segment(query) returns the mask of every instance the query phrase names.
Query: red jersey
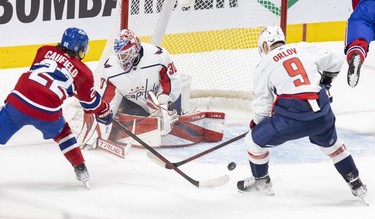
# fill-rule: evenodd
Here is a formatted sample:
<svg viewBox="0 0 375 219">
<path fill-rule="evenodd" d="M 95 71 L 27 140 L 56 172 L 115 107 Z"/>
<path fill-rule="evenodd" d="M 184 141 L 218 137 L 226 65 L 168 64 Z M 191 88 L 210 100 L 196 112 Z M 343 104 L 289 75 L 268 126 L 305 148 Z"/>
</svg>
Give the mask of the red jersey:
<svg viewBox="0 0 375 219">
<path fill-rule="evenodd" d="M 360 0 L 352 0 L 352 5 L 353 11 L 355 9 L 358 4 Z"/>
<path fill-rule="evenodd" d="M 6 102 L 12 105 L 25 114 L 38 119 L 46 121 L 54 121 L 58 119 L 62 116 L 62 105 L 65 99 L 74 95 L 79 100 L 86 113 L 99 113 L 105 108 L 105 104 L 100 96 L 94 88 L 94 79 L 91 71 L 81 60 L 76 57 L 71 57 L 54 46 L 41 46 L 38 50 L 30 70 L 22 74 L 17 83 L 13 91 L 6 97 Z"/>
</svg>

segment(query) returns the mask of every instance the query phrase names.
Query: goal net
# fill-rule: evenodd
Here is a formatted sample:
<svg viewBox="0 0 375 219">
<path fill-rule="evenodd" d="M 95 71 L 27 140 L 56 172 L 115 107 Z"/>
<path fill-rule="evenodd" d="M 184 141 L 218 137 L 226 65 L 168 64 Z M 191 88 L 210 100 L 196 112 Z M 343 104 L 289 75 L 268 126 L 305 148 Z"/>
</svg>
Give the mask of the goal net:
<svg viewBox="0 0 375 219">
<path fill-rule="evenodd" d="M 103 53 L 103 58 L 108 57 L 112 52 L 113 39 L 121 28 L 128 28 L 134 31 L 142 42 L 153 43 L 167 49 L 171 55 L 179 72 L 186 75 L 190 76 L 191 81 L 187 82 L 187 87 L 190 83 L 190 89 L 185 90 L 184 94 L 187 100 L 183 101 L 186 107 L 194 107 L 200 104 L 227 104 L 226 100 L 236 99 L 235 107 L 248 107 L 252 98 L 252 73 L 260 59 L 258 52 L 258 36 L 264 27 L 270 25 L 282 25 L 282 20 L 286 18 L 285 11 L 281 10 L 284 0 L 154 0 L 118 0 L 117 15 L 114 22 L 115 35 L 110 36 L 108 43 Z M 189 80 L 189 78 L 182 79 Z"/>
<path fill-rule="evenodd" d="M 99 81 L 101 69 L 105 60 L 113 53 L 113 42 L 120 29 L 127 28 L 133 30 L 142 42 L 151 43 L 159 45 L 168 50 L 174 60 L 177 71 L 184 75 L 183 80 L 184 85 L 182 105 L 184 111 L 189 111 L 189 108 L 202 107 L 209 108 L 214 105 L 227 105 L 238 108 L 250 108 L 253 87 L 252 80 L 252 73 L 260 59 L 258 52 L 258 36 L 264 27 L 270 25 L 283 25 L 283 18 L 285 22 L 285 9 L 286 0 L 160 0 L 118 0 L 112 27 L 103 53 L 94 72 L 96 82 Z"/>
</svg>

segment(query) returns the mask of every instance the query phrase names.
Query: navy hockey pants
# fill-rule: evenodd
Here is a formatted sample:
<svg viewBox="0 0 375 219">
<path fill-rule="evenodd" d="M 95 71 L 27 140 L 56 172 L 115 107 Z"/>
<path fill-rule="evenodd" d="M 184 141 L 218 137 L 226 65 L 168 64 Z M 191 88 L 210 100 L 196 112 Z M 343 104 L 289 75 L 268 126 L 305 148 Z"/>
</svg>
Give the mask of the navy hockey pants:
<svg viewBox="0 0 375 219">
<path fill-rule="evenodd" d="M 320 117 L 310 120 L 306 121 L 302 121 L 296 120 L 281 116 L 277 114 L 271 117 L 267 118 L 257 125 L 256 125 L 252 131 L 252 138 L 256 144 L 262 147 L 269 146 L 277 146 L 287 141 L 301 138 L 305 137 L 309 137 L 311 143 L 318 145 L 322 147 L 328 147 L 334 144 L 337 139 L 337 135 L 335 125 L 335 117 L 331 109 L 328 113 Z"/>
<path fill-rule="evenodd" d="M 65 125 L 65 121 L 62 116 L 59 120 L 52 122 L 48 122 L 36 119 L 22 113 L 10 104 L 6 104 L 5 106 L 0 109 L 0 144 L 6 144 L 11 137 L 25 125 L 31 125 L 42 132 L 44 139 L 49 139 L 57 136 L 61 132 Z"/>
</svg>

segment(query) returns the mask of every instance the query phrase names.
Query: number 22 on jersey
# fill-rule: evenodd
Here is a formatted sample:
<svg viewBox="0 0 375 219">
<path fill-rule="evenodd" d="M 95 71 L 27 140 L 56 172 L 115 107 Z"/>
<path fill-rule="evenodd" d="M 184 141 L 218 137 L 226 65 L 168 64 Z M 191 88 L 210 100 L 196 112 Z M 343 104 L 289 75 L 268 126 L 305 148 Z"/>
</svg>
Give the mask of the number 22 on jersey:
<svg viewBox="0 0 375 219">
<path fill-rule="evenodd" d="M 73 78 L 65 68 L 58 68 L 57 63 L 52 60 L 45 59 L 39 63 L 35 64 L 37 68 L 33 70 L 29 77 L 29 79 L 34 81 L 44 86 L 49 88 L 49 90 L 56 94 L 60 99 L 62 99 L 67 96 L 67 90 L 71 86 L 73 82 Z M 56 74 L 56 78 L 52 76 L 48 74 Z M 61 79 L 65 79 L 64 81 Z"/>
</svg>

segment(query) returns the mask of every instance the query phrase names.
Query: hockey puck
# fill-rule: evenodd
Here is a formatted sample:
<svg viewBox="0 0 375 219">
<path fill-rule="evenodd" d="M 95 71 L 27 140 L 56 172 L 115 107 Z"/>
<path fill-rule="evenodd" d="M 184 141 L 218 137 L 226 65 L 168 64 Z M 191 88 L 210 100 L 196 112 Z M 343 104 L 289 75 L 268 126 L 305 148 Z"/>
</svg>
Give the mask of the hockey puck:
<svg viewBox="0 0 375 219">
<path fill-rule="evenodd" d="M 236 167 L 236 163 L 232 162 L 230 163 L 229 163 L 227 167 L 229 171 L 230 170 L 231 171 L 235 169 Z"/>
</svg>

